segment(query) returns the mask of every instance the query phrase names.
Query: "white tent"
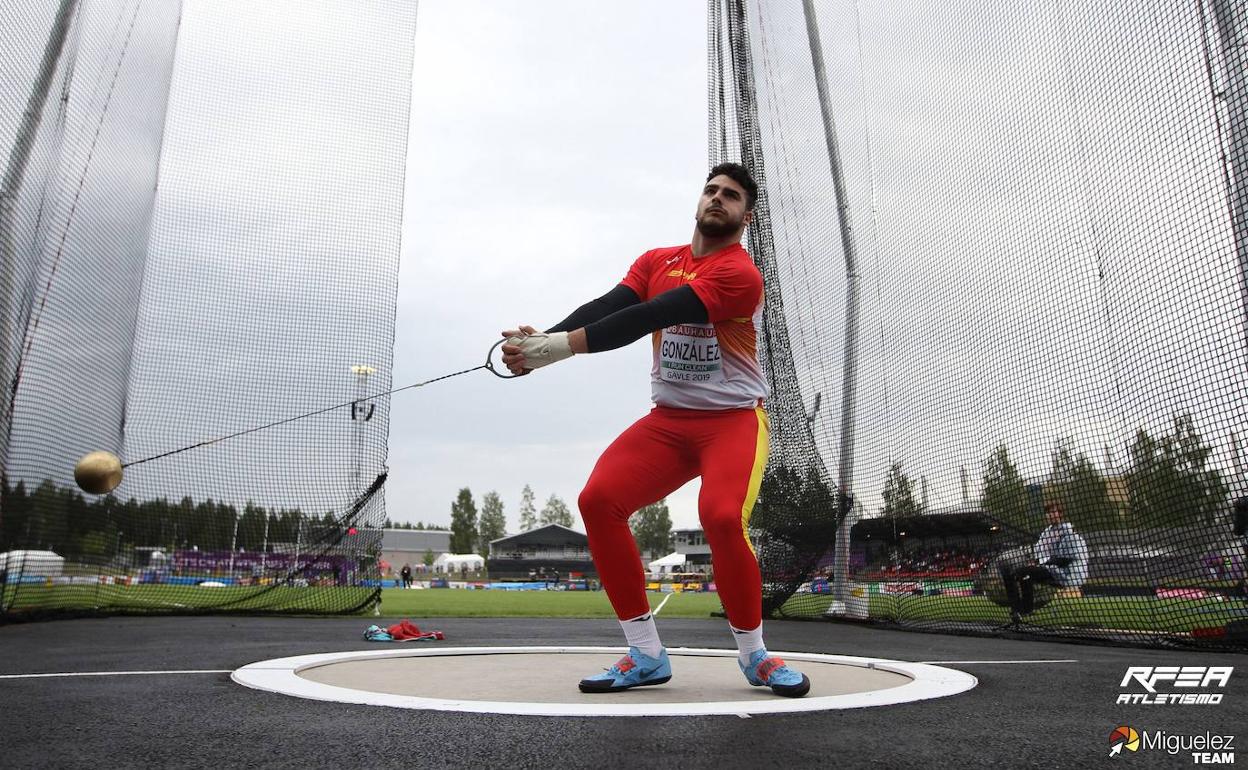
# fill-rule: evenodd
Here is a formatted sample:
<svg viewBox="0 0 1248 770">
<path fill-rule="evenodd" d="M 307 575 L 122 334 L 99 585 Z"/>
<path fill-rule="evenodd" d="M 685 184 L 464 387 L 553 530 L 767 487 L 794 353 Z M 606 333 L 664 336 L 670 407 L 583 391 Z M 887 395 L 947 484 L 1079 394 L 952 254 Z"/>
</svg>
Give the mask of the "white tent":
<svg viewBox="0 0 1248 770">
<path fill-rule="evenodd" d="M 0 570 L 5 571 L 10 579 L 21 576 L 50 577 L 60 576 L 63 572 L 64 558 L 49 550 L 17 550 L 0 554 Z"/>
<path fill-rule="evenodd" d="M 475 570 L 482 568 L 485 561 L 483 557 L 477 554 L 453 554 L 445 553 L 438 556 L 433 565 L 433 569 L 438 572 L 456 573 L 464 569 Z"/>
<path fill-rule="evenodd" d="M 656 574 L 669 574 L 683 571 L 683 568 L 686 563 L 686 556 L 678 552 L 674 552 L 660 559 L 649 562 L 648 567 L 650 572 Z"/>
</svg>

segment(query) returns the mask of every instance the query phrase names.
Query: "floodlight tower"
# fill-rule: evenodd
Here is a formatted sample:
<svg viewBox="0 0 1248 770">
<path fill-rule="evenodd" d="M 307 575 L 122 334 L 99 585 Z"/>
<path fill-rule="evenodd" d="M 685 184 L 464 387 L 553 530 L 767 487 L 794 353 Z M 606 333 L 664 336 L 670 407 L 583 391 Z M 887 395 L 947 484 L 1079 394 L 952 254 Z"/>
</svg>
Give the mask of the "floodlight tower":
<svg viewBox="0 0 1248 770">
<path fill-rule="evenodd" d="M 351 371 L 355 376 L 355 399 L 352 404 L 351 416 L 354 426 L 353 492 L 356 496 L 362 493 L 361 478 L 364 443 L 364 432 L 365 423 L 372 419 L 374 405 L 368 403 L 368 378 L 377 371 L 373 366 L 361 364 L 351 366 Z"/>
</svg>

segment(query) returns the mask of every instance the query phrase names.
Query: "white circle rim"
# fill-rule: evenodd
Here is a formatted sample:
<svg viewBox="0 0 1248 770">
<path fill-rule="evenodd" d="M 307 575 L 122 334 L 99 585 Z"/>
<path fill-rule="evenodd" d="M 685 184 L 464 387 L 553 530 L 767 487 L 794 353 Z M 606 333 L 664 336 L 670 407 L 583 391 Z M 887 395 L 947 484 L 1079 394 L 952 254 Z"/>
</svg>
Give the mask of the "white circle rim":
<svg viewBox="0 0 1248 770">
<path fill-rule="evenodd" d="M 235 670 L 230 676 L 235 682 L 254 689 L 321 701 L 413 709 L 536 716 L 685 716 L 790 713 L 883 706 L 957 695 L 978 686 L 977 678 L 964 672 L 935 665 L 875 658 L 795 652 L 774 652 L 787 661 L 802 661 L 874 668 L 912 678 L 908 684 L 872 691 L 838 695 L 764 700 L 666 703 L 580 703 L 462 700 L 390 694 L 328 685 L 298 676 L 304 670 L 338 663 L 389 658 L 519 654 L 582 653 L 622 654 L 625 648 L 562 646 L 558 647 L 473 647 L 342 652 L 296 656 L 252 663 Z M 671 656 L 737 657 L 737 650 L 693 648 L 668 648 Z"/>
</svg>

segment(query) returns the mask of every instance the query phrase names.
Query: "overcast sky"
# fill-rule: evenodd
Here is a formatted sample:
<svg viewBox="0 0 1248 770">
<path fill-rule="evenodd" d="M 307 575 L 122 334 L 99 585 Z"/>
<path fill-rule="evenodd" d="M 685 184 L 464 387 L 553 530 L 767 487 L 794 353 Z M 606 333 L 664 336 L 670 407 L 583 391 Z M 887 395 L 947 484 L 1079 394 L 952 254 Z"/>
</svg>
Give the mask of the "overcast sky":
<svg viewBox="0 0 1248 770">
<path fill-rule="evenodd" d="M 97 267 L 117 185 L 139 209 L 151 181 L 120 172 L 161 163 L 133 368 L 102 392 L 92 384 L 115 362 L 76 298 L 99 283 L 86 268 L 51 283 L 48 314 L 31 360 L 20 440 L 41 443 L 32 474 L 63 468 L 125 426 L 127 461 L 389 387 L 401 387 L 479 364 L 503 327 L 546 326 L 615 285 L 642 251 L 688 242 L 707 161 L 707 40 L 704 2 L 647 0 L 618 6 L 568 1 L 423 0 L 319 1 L 185 0 L 162 144 L 157 80 L 175 25 L 142 11 L 141 0 L 90 3 L 69 116 L 58 212 L 74 211 L 66 258 Z M 1057 440 L 1067 438 L 1111 473 L 1125 468 L 1124 446 L 1138 426 L 1161 432 L 1176 412 L 1192 411 L 1220 469 L 1232 469 L 1231 432 L 1247 443 L 1243 316 L 1215 115 L 1195 9 L 1159 1 L 1132 6 L 1029 7 L 1003 15 L 995 3 L 818 3 L 863 289 L 855 492 L 872 513 L 890 462 L 927 481 L 932 507 L 958 504 L 964 468 L 977 495 L 984 457 L 1003 442 L 1029 477 L 1043 476 Z M 572 507 L 601 450 L 650 406 L 648 345 L 574 359 L 511 382 L 478 371 L 379 401 L 376 423 L 348 422 L 337 412 L 129 470 L 122 493 L 217 495 L 225 488 L 273 505 L 301 498 L 340 505 L 387 460 L 386 511 L 393 520 L 446 524 L 458 489 L 500 493 L 513 532 L 523 485 L 533 487 L 538 508 L 554 493 Z M 804 405 L 823 397 L 813 432 L 828 468 L 837 466 L 845 284 L 827 157 L 799 1 L 763 0 L 751 6 L 756 82 L 779 269 Z M 5 64 L 29 79 L 47 18 L 30 17 L 22 55 Z M 696 527 L 696 481 L 668 499 L 676 527 Z M 6 138 L 15 124 L 21 92 L 4 93 Z M 97 86 L 121 56 L 117 96 Z M 353 363 L 379 368 L 366 384 L 349 374 Z M 48 431 L 48 415 L 91 430 Z M 397 293 L 385 280 L 397 260 Z"/>
<path fill-rule="evenodd" d="M 635 257 L 653 247 L 688 242 L 706 165 L 706 56 L 704 4 L 655 0 L 613 6 L 572 0 L 523 3 L 424 1 L 417 20 L 405 220 L 395 343 L 394 382 L 403 385 L 480 363 L 501 329 L 524 323 L 543 328 L 618 283 Z M 575 510 L 577 496 L 599 454 L 616 435 L 650 408 L 649 346 L 640 343 L 622 350 L 578 358 L 511 382 L 479 372 L 395 396 L 392 407 L 387 508 L 392 519 L 445 523 L 458 488 L 499 492 L 515 529 L 522 488 L 531 484 L 539 507 L 554 493 Z M 676 526 L 696 526 L 695 483 L 669 499 Z"/>
<path fill-rule="evenodd" d="M 1033 8 L 1002 16 L 990 3 L 910 4 L 903 15 L 888 3 L 818 3 L 833 108 L 846 174 L 863 291 L 855 492 L 873 513 L 888 465 L 897 461 L 927 488 L 933 508 L 960 504 L 963 468 L 977 496 L 987 453 L 1003 442 L 1029 478 L 1044 476 L 1057 443 L 1066 439 L 1110 474 L 1126 469 L 1126 445 L 1139 427 L 1163 433 L 1176 413 L 1191 411 L 1223 472 L 1232 471 L 1231 433 L 1248 428 L 1243 399 L 1245 326 L 1199 19 L 1192 9 L 1151 2 L 1127 15 L 1103 7 Z M 621 8 L 575 3 L 422 3 L 417 24 L 411 135 L 394 381 L 418 380 L 485 344 L 500 322 L 546 325 L 616 282 L 633 256 L 654 245 L 686 242 L 707 147 L 705 5 L 696 2 L 635 4 Z M 395 398 L 391 425 L 389 509 L 395 518 L 446 516 L 455 488 L 498 489 L 513 521 L 522 484 L 572 502 L 602 448 L 648 405 L 646 345 L 572 361 L 510 384 L 475 376 Z M 823 394 L 815 439 L 830 468 L 839 454 L 844 278 L 826 151 L 800 2 L 761 0 L 750 8 L 761 133 L 767 153 L 776 250 L 804 404 Z M 696 526 L 696 481 L 669 500 L 677 527 Z"/>
</svg>

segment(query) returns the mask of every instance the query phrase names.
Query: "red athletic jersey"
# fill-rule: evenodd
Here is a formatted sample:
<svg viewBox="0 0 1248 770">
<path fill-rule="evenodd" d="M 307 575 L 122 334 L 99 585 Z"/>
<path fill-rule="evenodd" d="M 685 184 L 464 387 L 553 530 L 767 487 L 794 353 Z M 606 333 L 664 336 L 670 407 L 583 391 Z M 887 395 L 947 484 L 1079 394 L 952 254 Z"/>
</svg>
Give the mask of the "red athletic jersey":
<svg viewBox="0 0 1248 770">
<path fill-rule="evenodd" d="M 689 245 L 656 249 L 643 254 L 634 263 L 621 283 L 634 291 L 643 301 L 688 283 L 707 309 L 709 324 L 678 324 L 653 333 L 652 399 L 657 404 L 668 407 L 710 410 L 753 407 L 768 394 L 757 355 L 757 336 L 762 320 L 763 294 L 762 276 L 743 247 L 737 244 L 696 259 Z"/>
</svg>

